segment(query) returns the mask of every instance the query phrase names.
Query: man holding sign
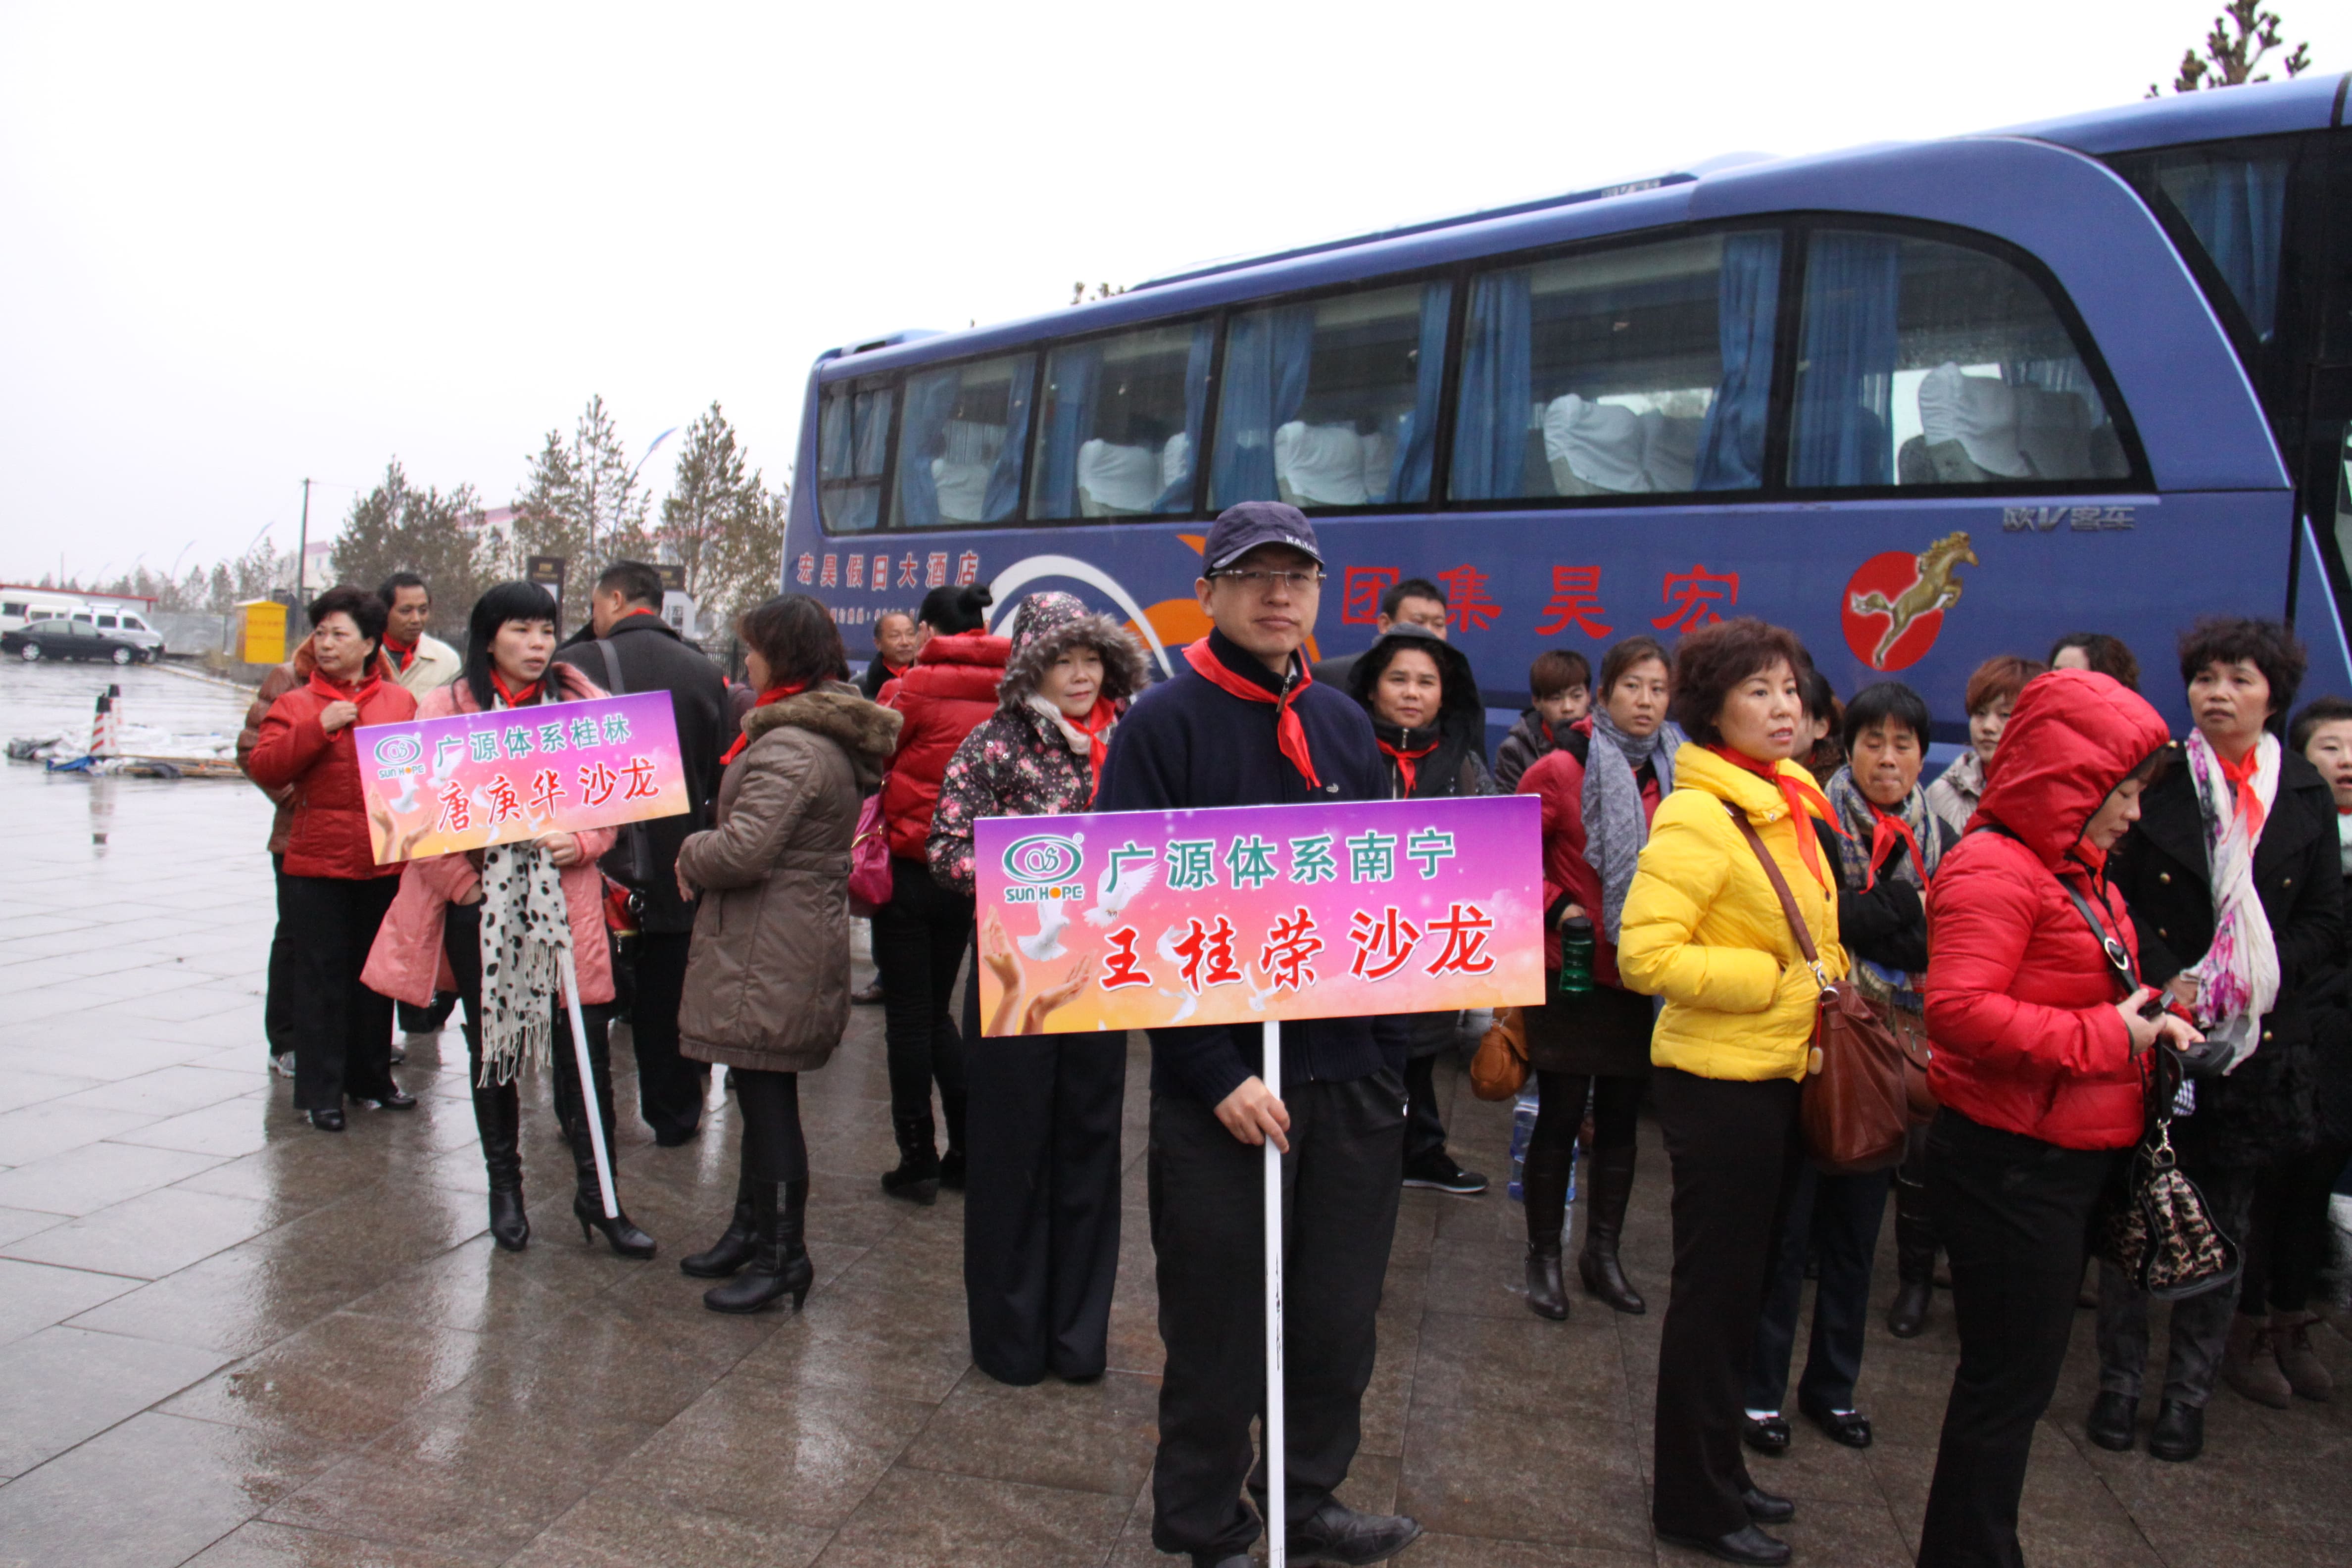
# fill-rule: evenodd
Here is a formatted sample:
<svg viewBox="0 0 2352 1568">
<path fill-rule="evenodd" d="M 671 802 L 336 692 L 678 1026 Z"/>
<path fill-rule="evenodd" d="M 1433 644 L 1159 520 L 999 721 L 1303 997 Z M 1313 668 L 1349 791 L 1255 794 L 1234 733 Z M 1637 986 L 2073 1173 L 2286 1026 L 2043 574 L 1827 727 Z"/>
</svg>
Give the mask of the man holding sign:
<svg viewBox="0 0 2352 1568">
<path fill-rule="evenodd" d="M 1265 1405 L 1264 1328 L 1254 1283 L 1265 1269 L 1262 1146 L 1269 1138 L 1286 1153 L 1288 1273 L 1303 1286 L 1288 1307 L 1285 1516 L 1289 1553 L 1297 1560 L 1367 1565 L 1395 1555 L 1422 1533 L 1412 1519 L 1360 1513 L 1335 1500 L 1359 1445 L 1360 1403 L 1375 1361 L 1375 1318 L 1397 1215 L 1408 1041 L 1395 1019 L 1310 1019 L 1285 1028 L 1279 1099 L 1259 1076 L 1258 1028 L 1245 1024 L 1153 1029 L 1149 1182 L 1165 1364 L 1154 1475 L 1154 1545 L 1204 1568 L 1244 1568 L 1260 1525 L 1241 1501 L 1244 1486 L 1264 1487 L 1263 1468 L 1253 1478 L 1250 1424 Z M 1215 630 L 1186 650 L 1184 668 L 1141 697 L 1113 738 L 1096 803 L 1101 812 L 1377 800 L 1387 796 L 1384 769 L 1365 711 L 1344 693 L 1314 682 L 1300 652 L 1317 616 L 1323 563 L 1311 523 L 1294 507 L 1246 501 L 1222 513 L 1207 539 L 1196 595 Z"/>
</svg>

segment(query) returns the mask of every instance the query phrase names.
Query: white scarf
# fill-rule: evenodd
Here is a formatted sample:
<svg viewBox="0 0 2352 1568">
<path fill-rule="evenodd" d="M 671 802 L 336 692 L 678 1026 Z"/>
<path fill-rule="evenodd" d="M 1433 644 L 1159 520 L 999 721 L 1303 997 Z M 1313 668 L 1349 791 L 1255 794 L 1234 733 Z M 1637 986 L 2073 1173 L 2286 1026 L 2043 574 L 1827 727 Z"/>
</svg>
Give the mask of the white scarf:
<svg viewBox="0 0 2352 1568">
<path fill-rule="evenodd" d="M 2281 976 L 2273 935 L 2255 887 L 2252 868 L 2261 836 L 2237 808 L 2234 791 L 2221 772 L 2219 759 L 2201 731 L 2191 731 L 2184 748 L 2204 829 L 2214 909 L 2214 936 L 2203 958 L 2184 972 L 2199 983 L 2197 1012 L 2209 1040 L 2225 1041 L 2231 1048 L 2222 1072 L 2231 1072 L 2259 1048 L 2261 1021 L 2277 1003 Z M 2275 737 L 2265 731 L 2257 743 L 2255 770 L 2251 782 L 2266 825 L 2274 806 L 2281 773 L 2281 744 Z"/>
<path fill-rule="evenodd" d="M 1083 761 L 1091 760 L 1092 738 L 1086 730 L 1073 723 L 1055 703 L 1040 695 L 1033 694 L 1024 700 L 1027 707 L 1052 721 L 1071 751 Z M 1101 733 L 1106 744 L 1118 725 L 1116 721 Z"/>
</svg>

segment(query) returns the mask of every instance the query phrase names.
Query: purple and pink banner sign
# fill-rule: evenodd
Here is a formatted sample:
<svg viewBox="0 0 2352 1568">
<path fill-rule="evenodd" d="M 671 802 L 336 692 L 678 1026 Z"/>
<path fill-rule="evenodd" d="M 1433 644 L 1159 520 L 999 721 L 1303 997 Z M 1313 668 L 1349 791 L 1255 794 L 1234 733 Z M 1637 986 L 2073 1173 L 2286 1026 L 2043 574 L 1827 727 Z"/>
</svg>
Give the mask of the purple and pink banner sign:
<svg viewBox="0 0 2352 1568">
<path fill-rule="evenodd" d="M 1309 805 L 982 819 L 974 825 L 982 1033 L 991 1036 L 1245 1023 L 1540 1004 L 1543 994 L 1540 803 L 1531 795 L 1466 799 Z"/>
<path fill-rule="evenodd" d="M 374 856 L 379 865 L 534 838 L 544 834 L 610 826 L 686 813 L 690 809 L 670 698 L 666 692 L 651 692 L 359 727 L 355 738 Z"/>
</svg>

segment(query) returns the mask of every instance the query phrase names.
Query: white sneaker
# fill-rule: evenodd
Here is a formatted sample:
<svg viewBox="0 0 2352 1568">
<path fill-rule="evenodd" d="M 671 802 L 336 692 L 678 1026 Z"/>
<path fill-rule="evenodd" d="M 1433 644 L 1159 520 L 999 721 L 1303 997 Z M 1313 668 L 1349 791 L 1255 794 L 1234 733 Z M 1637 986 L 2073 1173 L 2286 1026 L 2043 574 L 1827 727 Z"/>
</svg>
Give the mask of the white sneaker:
<svg viewBox="0 0 2352 1568">
<path fill-rule="evenodd" d="M 277 1074 L 290 1079 L 296 1076 L 295 1057 L 293 1051 L 276 1053 L 271 1058 L 271 1068 Z"/>
</svg>

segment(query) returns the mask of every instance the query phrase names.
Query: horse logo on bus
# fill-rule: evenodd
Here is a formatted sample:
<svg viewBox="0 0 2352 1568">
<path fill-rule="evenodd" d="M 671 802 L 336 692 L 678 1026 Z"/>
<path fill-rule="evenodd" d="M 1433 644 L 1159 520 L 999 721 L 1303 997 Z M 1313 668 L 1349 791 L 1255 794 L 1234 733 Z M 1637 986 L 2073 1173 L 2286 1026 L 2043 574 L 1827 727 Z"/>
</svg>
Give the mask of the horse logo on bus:
<svg viewBox="0 0 2352 1568">
<path fill-rule="evenodd" d="M 1895 672 L 1919 661 L 1936 643 L 1945 611 L 1958 603 L 1964 587 L 1957 574 L 1958 567 L 1979 565 L 1969 534 L 1961 531 L 1944 537 L 1916 554 L 1898 551 L 1881 552 L 1864 563 L 1848 581 L 1842 608 L 1843 629 L 1852 652 L 1873 669 Z"/>
</svg>

